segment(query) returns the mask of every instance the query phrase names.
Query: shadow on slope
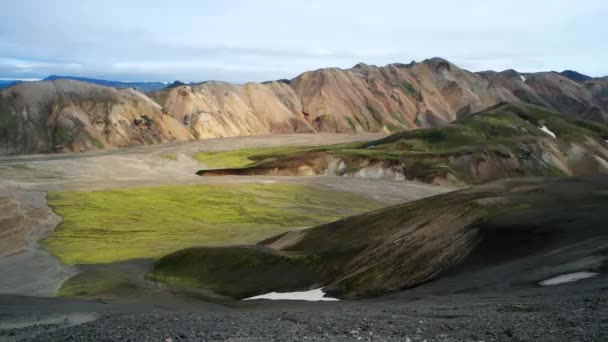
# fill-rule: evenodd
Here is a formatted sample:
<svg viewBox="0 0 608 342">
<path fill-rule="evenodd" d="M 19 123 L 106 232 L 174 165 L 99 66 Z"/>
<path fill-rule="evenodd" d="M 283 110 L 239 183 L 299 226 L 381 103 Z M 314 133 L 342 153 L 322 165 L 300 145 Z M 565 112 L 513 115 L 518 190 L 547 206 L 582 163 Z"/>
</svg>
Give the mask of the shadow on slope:
<svg viewBox="0 0 608 342">
<path fill-rule="evenodd" d="M 151 277 L 169 284 L 203 289 L 220 295 L 240 298 L 272 291 L 283 292 L 324 286 L 329 295 L 345 298 L 372 297 L 419 286 L 443 276 L 453 280 L 443 288 L 430 289 L 429 293 L 489 287 L 534 286 L 537 282 L 567 271 L 600 271 L 606 268 L 608 255 L 608 214 L 604 209 L 608 203 L 608 177 L 595 178 L 529 179 L 505 180 L 387 208 L 309 229 L 289 232 L 261 242 L 255 247 L 192 248 L 169 255 L 156 262 Z"/>
</svg>

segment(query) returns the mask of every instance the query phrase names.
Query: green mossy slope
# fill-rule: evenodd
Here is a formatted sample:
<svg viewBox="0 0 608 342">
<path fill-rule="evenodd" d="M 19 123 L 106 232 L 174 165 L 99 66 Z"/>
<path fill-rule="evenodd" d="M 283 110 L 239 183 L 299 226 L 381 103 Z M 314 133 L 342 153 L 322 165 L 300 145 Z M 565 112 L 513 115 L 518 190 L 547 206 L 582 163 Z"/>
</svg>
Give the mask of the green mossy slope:
<svg viewBox="0 0 608 342">
<path fill-rule="evenodd" d="M 304 257 L 276 251 L 272 249 L 260 246 L 243 246 L 241 247 L 199 247 L 182 250 L 160 259 L 156 262 L 154 271 L 149 274 L 150 278 L 170 285 L 174 287 L 191 288 L 201 288 L 218 295 L 242 299 L 279 288 L 287 291 L 294 290 L 323 281 L 322 275 Z"/>
<path fill-rule="evenodd" d="M 43 242 L 43 246 L 67 264 L 82 264 L 105 263 L 140 258 L 156 258 L 187 247 L 204 245 L 211 246 L 252 243 L 287 230 L 313 226 L 347 216 L 379 208 L 381 203 L 355 196 L 350 193 L 323 190 L 299 185 L 246 183 L 246 184 L 179 186 L 168 186 L 114 190 L 79 192 L 51 192 L 48 196 L 48 203 L 64 219 L 52 235 Z"/>
</svg>

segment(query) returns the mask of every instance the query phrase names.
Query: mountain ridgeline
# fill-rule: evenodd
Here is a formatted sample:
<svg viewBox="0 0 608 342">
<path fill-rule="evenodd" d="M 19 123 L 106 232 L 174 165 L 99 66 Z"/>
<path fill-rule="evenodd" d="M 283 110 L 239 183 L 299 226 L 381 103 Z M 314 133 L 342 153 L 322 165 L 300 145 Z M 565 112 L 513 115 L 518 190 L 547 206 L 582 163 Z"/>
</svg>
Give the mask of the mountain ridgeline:
<svg viewBox="0 0 608 342">
<path fill-rule="evenodd" d="M 0 153 L 11 154 L 62 151 L 81 151 L 174 141 L 259 134 L 314 132 L 395 132 L 447 123 L 504 102 L 535 105 L 573 117 L 602 122 L 608 121 L 608 82 L 604 79 L 588 79 L 579 74 L 550 72 L 522 74 L 512 70 L 500 72 L 468 72 L 438 57 L 417 63 L 389 65 L 382 67 L 359 64 L 351 69 L 323 69 L 304 73 L 293 79 L 240 85 L 212 81 L 189 85 L 178 83 L 146 94 L 134 88 L 112 87 L 71 79 L 56 79 L 18 84 L 0 91 Z"/>
<path fill-rule="evenodd" d="M 68 79 L 90 83 L 121 89 L 130 88 L 134 88 L 140 91 L 145 92 L 154 91 L 162 89 L 168 86 L 167 84 L 162 82 L 126 82 L 105 80 L 71 76 L 66 76 L 52 75 L 45 78 L 44 81 L 52 81 L 64 79 Z"/>
</svg>

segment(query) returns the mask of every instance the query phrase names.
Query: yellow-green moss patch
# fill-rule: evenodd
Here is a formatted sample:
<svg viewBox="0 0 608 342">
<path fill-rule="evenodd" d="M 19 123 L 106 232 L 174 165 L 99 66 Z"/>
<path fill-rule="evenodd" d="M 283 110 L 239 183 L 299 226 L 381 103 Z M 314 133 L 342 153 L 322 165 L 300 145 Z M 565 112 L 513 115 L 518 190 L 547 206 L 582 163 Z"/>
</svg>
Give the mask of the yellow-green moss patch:
<svg viewBox="0 0 608 342">
<path fill-rule="evenodd" d="M 350 193 L 321 190 L 301 185 L 248 183 L 224 185 L 188 185 L 81 192 L 51 192 L 48 196 L 49 205 L 64 219 L 52 235 L 42 243 L 46 248 L 67 264 L 79 264 L 104 263 L 140 258 L 157 258 L 181 249 L 194 246 L 217 246 L 252 243 L 288 230 L 312 226 L 333 221 L 339 218 L 383 207 L 381 203 L 358 197 Z"/>
</svg>

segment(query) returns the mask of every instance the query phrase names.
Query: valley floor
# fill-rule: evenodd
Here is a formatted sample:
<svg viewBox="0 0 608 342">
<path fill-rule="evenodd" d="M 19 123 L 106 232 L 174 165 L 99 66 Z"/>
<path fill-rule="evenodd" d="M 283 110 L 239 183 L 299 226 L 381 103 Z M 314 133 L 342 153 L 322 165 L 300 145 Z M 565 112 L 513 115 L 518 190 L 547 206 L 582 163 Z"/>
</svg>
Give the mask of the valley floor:
<svg viewBox="0 0 608 342">
<path fill-rule="evenodd" d="M 430 196 L 451 190 L 447 188 L 412 182 L 334 177 L 227 177 L 209 178 L 197 176 L 195 172 L 206 166 L 193 159 L 194 154 L 202 151 L 209 152 L 253 148 L 324 145 L 376 139 L 382 135 L 375 134 L 290 134 L 284 135 L 239 137 L 136 147 L 116 150 L 81 153 L 0 157 L 0 208 L 6 200 L 8 217 L 0 212 L 0 220 L 8 224 L 0 228 L 0 234 L 5 233 L 5 245 L 0 240 L 0 271 L 4 274 L 0 279 L 0 293 L 43 296 L 53 296 L 57 293 L 62 283 L 79 272 L 79 267 L 62 263 L 53 255 L 38 246 L 37 241 L 49 236 L 61 219 L 49 209 L 46 203 L 47 192 L 109 190 L 176 185 L 238 185 L 257 184 L 274 185 L 287 184 L 313 190 L 337 192 L 344 198 L 341 204 L 337 204 L 337 210 L 348 210 L 349 203 L 353 203 L 350 197 L 390 204 L 395 204 Z M 19 247 L 15 253 L 15 246 Z"/>
<path fill-rule="evenodd" d="M 47 192 L 64 195 L 74 191 L 98 191 L 95 195 L 106 195 L 109 190 L 128 196 L 134 195 L 130 189 L 166 186 L 265 185 L 274 184 L 339 193 L 335 211 L 352 210 L 353 199 L 391 205 L 444 193 L 454 189 L 407 181 L 318 176 L 314 177 L 198 177 L 195 172 L 204 167 L 192 157 L 196 152 L 232 150 L 241 148 L 307 146 L 376 139 L 379 135 L 297 135 L 219 139 L 79 154 L 0 157 L 0 208 L 13 210 L 13 217 L 0 210 L 0 221 L 14 226 L 4 233 L 19 244 L 0 245 L 0 341 L 157 341 L 166 342 L 189 341 L 428 341 L 608 341 L 608 278 L 605 274 L 573 283 L 550 287 L 540 287 L 534 282 L 512 287 L 498 275 L 515 274 L 526 264 L 508 264 L 501 269 L 484 269 L 477 277 L 455 274 L 410 290 L 373 300 L 308 303 L 226 300 L 218 304 L 157 292 L 127 301 L 123 298 L 105 301 L 91 301 L 54 297 L 65 280 L 80 272 L 91 271 L 93 275 L 118 270 L 138 277 L 150 268 L 151 259 L 135 260 L 87 265 L 65 264 L 37 241 L 50 235 L 60 220 L 47 206 Z M 299 201 L 297 211 L 309 204 L 316 210 L 329 204 L 315 199 L 314 194 Z M 501 286 L 487 285 L 485 279 L 500 280 Z M 18 252 L 7 250 L 16 246 L 22 249 Z M 288 201 L 280 197 L 281 205 Z"/>
</svg>

